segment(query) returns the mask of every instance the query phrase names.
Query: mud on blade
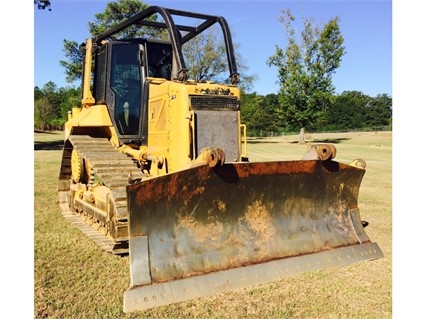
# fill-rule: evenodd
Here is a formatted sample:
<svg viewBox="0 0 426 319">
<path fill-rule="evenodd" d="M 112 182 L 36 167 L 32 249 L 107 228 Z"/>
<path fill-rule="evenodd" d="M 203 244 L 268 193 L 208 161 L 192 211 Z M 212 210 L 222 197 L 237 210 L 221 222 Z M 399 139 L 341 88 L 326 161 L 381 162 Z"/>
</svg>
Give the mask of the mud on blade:
<svg viewBox="0 0 426 319">
<path fill-rule="evenodd" d="M 151 296 L 157 291 L 160 296 L 174 295 L 160 305 L 210 294 L 212 290 L 202 281 L 203 277 L 211 284 L 229 272 L 230 277 L 235 277 L 239 268 L 247 272 L 253 264 L 261 273 L 268 272 L 270 262 L 285 259 L 293 260 L 316 253 L 323 254 L 338 249 L 358 246 L 371 242 L 363 228 L 358 209 L 358 192 L 365 170 L 333 161 L 308 161 L 226 164 L 219 167 L 211 168 L 205 165 L 128 186 L 129 225 L 131 269 L 131 285 L 125 296 L 125 310 L 141 309 L 158 305 L 154 297 L 153 304 L 139 305 L 137 301 L 146 292 Z M 198 285 L 192 295 L 185 297 L 168 283 L 186 283 Z M 251 280 L 232 286 L 230 279 L 226 279 L 227 287 L 217 288 L 213 293 L 253 284 Z M 382 251 L 375 245 L 373 256 L 361 256 L 352 262 L 380 257 Z M 340 257 L 327 266 L 339 265 Z M 143 294 L 137 293 L 138 289 L 144 289 Z"/>
</svg>

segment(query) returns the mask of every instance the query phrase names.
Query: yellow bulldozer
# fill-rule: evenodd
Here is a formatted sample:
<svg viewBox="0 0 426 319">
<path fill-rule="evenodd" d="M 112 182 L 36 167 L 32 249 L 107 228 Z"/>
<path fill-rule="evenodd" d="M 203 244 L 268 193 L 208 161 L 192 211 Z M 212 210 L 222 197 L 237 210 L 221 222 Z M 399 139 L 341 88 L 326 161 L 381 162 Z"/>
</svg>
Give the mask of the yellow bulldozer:
<svg viewBox="0 0 426 319">
<path fill-rule="evenodd" d="M 65 127 L 65 137 L 59 177 L 58 201 L 63 215 L 103 249 L 113 254 L 123 255 L 130 260 L 130 285 L 124 294 L 123 311 L 131 312 L 273 281 L 304 271 L 338 266 L 383 257 L 382 250 L 367 237 L 358 207 L 358 193 L 365 170 L 365 162 L 359 159 L 347 164 L 334 161 L 336 150 L 332 144 L 313 144 L 303 158 L 287 161 L 249 162 L 245 124 L 241 124 L 239 79 L 229 27 L 223 17 L 152 6 L 99 35 L 89 39 L 81 46 L 84 53 L 82 84 L 82 105 L 72 109 Z M 191 79 L 185 63 L 185 45 L 213 26 L 221 30 L 229 68 L 229 79 L 223 83 Z M 129 28 L 156 30 L 149 37 L 121 38 L 117 34 Z"/>
</svg>

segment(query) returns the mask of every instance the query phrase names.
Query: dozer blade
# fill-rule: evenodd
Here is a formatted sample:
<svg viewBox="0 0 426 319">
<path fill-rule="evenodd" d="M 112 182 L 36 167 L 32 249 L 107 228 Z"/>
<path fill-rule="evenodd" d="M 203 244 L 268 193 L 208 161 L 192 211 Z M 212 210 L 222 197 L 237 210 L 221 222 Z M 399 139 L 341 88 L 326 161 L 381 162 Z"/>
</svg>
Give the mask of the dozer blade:
<svg viewBox="0 0 426 319">
<path fill-rule="evenodd" d="M 214 168 L 204 165 L 128 186 L 130 274 L 131 278 L 130 287 L 124 294 L 124 312 L 141 310 L 277 280 L 305 271 L 333 267 L 382 257 L 383 253 L 377 244 L 370 242 L 361 221 L 357 203 L 359 189 L 365 170 L 333 161 L 303 160 L 260 163 L 247 163 L 227 164 Z"/>
</svg>

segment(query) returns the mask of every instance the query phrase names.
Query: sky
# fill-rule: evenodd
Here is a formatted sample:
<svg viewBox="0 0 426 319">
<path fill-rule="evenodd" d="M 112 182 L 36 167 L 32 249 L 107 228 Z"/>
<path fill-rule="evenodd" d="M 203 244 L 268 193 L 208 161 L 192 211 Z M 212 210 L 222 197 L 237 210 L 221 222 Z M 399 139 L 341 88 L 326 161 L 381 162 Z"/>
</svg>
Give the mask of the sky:
<svg viewBox="0 0 426 319">
<path fill-rule="evenodd" d="M 282 10 L 289 8 L 298 19 L 312 17 L 316 22 L 324 24 L 334 17 L 339 17 L 346 53 L 343 57 L 341 65 L 333 76 L 333 82 L 338 94 L 347 91 L 355 90 L 374 97 L 380 94 L 392 95 L 392 2 L 388 0 L 362 1 L 277 1 L 242 0 L 188 1 L 179 0 L 169 1 L 159 1 L 151 0 L 144 3 L 188 11 L 223 16 L 230 26 L 233 41 L 238 47 L 238 52 L 247 68 L 246 74 L 255 75 L 257 80 L 253 84 L 252 91 L 262 95 L 278 92 L 277 68 L 267 66 L 267 59 L 275 53 L 276 45 L 284 49 L 287 44 L 283 25 L 279 22 L 278 18 Z M 109 0 L 52 0 L 52 11 L 34 10 L 34 86 L 43 87 L 47 82 L 54 81 L 59 88 L 71 85 L 65 81 L 65 69 L 59 65 L 59 60 L 66 60 L 63 51 L 63 39 L 72 40 L 80 43 L 90 36 L 87 22 L 95 20 L 95 14 L 103 12 Z"/>
</svg>

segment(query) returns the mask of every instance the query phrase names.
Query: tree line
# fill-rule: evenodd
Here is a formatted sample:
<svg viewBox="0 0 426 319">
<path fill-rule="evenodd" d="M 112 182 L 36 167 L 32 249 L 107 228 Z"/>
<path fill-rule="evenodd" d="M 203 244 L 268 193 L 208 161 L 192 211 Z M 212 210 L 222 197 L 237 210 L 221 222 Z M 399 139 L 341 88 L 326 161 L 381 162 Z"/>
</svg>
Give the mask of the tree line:
<svg viewBox="0 0 426 319">
<path fill-rule="evenodd" d="M 330 103 L 315 120 L 310 122 L 305 128 L 311 132 L 341 131 L 362 130 L 375 130 L 384 128 L 388 129 L 392 129 L 392 98 L 386 94 L 380 94 L 375 97 L 369 96 L 359 91 L 345 91 L 340 94 L 333 95 Z M 265 96 L 259 95 L 255 93 L 243 94 L 241 112 L 242 121 L 246 124 L 249 135 L 255 136 L 259 136 L 260 132 L 288 133 L 299 132 L 300 126 L 294 121 L 294 117 L 290 114 L 283 113 L 280 103 L 279 94 L 269 94 Z"/>
<path fill-rule="evenodd" d="M 79 107 L 81 104 L 81 88 L 68 87 L 64 88 L 65 87 L 58 88 L 56 84 L 52 81 L 50 81 L 41 88 L 34 86 L 34 130 L 62 130 L 64 125 L 68 118 L 68 111 L 71 111 L 72 107 Z"/>
</svg>

